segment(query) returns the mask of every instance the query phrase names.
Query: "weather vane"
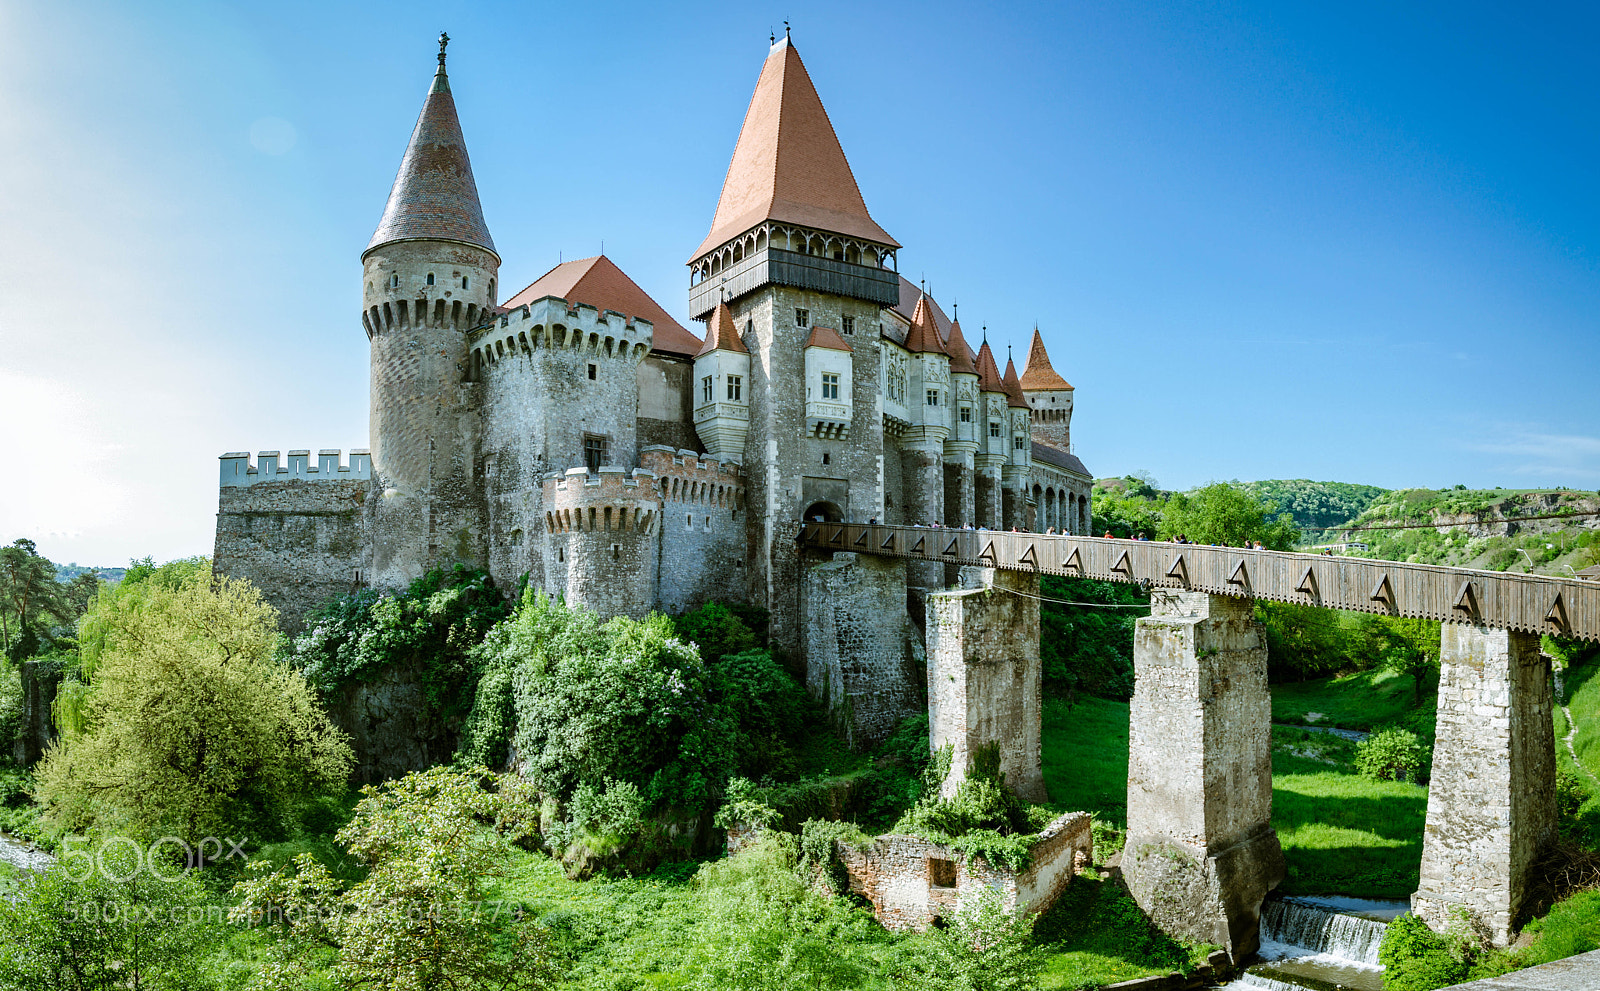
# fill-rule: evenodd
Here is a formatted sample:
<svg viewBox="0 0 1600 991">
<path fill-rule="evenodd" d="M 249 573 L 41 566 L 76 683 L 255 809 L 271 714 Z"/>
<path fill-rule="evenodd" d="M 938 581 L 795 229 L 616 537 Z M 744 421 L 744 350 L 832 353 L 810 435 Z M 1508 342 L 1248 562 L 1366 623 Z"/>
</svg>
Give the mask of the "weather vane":
<svg viewBox="0 0 1600 991">
<path fill-rule="evenodd" d="M 441 32 L 438 39 L 439 45 L 438 62 L 442 71 L 446 61 L 446 48 L 450 40 L 447 33 Z"/>
</svg>

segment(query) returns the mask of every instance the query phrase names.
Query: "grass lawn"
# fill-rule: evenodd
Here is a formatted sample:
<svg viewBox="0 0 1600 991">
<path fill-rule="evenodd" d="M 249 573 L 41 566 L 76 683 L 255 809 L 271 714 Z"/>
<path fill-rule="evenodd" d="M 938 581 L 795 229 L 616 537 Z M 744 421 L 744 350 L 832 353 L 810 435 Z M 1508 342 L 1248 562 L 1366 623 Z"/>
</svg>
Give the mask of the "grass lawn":
<svg viewBox="0 0 1600 991">
<path fill-rule="evenodd" d="M 1417 888 L 1427 792 L 1424 787 L 1408 783 L 1371 781 L 1355 775 L 1344 761 L 1350 744 L 1323 736 L 1311 742 L 1318 754 L 1341 763 L 1333 764 L 1290 753 L 1307 747 L 1293 730 L 1274 732 L 1274 825 L 1284 849 L 1289 874 L 1281 889 L 1287 893 L 1338 894 L 1377 898 L 1405 897 Z M 1069 708 L 1062 700 L 1046 700 L 1043 724 L 1043 761 L 1045 778 L 1054 807 L 1092 810 L 1119 826 L 1124 826 L 1129 708 L 1126 703 L 1091 698 L 1079 700 Z"/>
<path fill-rule="evenodd" d="M 1352 675 L 1295 683 L 1276 684 L 1271 687 L 1273 722 L 1280 723 L 1326 726 L 1365 731 L 1401 718 L 1414 708 L 1414 684 L 1410 676 L 1386 672 L 1361 672 Z M 1423 706 L 1432 706 L 1436 700 L 1436 679 L 1424 685 Z M 1307 720 L 1306 713 L 1322 713 L 1323 719 Z"/>
</svg>

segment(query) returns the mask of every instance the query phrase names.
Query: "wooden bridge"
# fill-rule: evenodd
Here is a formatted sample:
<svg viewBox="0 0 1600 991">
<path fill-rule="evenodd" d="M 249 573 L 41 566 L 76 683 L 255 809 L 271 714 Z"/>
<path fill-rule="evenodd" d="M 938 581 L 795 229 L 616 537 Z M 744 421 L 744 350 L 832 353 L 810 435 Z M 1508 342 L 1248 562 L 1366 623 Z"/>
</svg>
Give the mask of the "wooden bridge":
<svg viewBox="0 0 1600 991">
<path fill-rule="evenodd" d="M 873 524 L 803 522 L 797 539 L 803 547 L 1139 584 L 1145 586 L 1434 620 L 1600 641 L 1600 582 L 1335 556 L 1187 544 L 1062 535 Z"/>
</svg>

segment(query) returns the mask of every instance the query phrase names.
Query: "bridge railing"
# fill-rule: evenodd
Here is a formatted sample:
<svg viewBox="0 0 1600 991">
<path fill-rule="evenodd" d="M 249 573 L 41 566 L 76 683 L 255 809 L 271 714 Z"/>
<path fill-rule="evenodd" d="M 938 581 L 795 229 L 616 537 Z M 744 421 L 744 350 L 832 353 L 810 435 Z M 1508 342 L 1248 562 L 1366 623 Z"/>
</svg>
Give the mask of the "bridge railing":
<svg viewBox="0 0 1600 991">
<path fill-rule="evenodd" d="M 1354 611 L 1422 618 L 1600 641 L 1600 582 L 1326 555 L 1079 536 L 873 524 L 803 522 L 796 538 L 802 546 L 821 551 L 841 551 L 1105 580 Z"/>
</svg>

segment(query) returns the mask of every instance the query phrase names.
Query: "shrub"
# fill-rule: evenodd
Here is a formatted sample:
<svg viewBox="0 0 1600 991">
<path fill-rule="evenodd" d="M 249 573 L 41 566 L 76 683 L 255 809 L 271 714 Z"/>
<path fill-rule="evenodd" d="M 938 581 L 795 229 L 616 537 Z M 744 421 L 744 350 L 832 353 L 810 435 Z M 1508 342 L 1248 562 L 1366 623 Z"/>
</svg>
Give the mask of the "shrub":
<svg viewBox="0 0 1600 991">
<path fill-rule="evenodd" d="M 966 904 L 943 928 L 934 928 L 913 943 L 906 970 L 900 977 L 899 986 L 916 991 L 1025 991 L 1036 986 L 1034 980 L 1043 963 L 1042 954 L 1030 938 L 1037 917 L 1029 913 L 1014 914 L 1004 909 L 997 891 L 985 885 L 979 896 Z"/>
<path fill-rule="evenodd" d="M 758 645 L 756 634 L 725 605 L 713 602 L 674 618 L 673 622 L 679 638 L 696 645 L 703 662 L 713 663 L 728 655 L 738 654 L 756 649 Z"/>
<path fill-rule="evenodd" d="M 1353 761 L 1356 768 L 1362 775 L 1377 780 L 1390 780 L 1411 781 L 1427 757 L 1426 750 L 1415 733 L 1404 729 L 1390 727 L 1375 732 L 1363 740 L 1357 742 Z"/>
</svg>

